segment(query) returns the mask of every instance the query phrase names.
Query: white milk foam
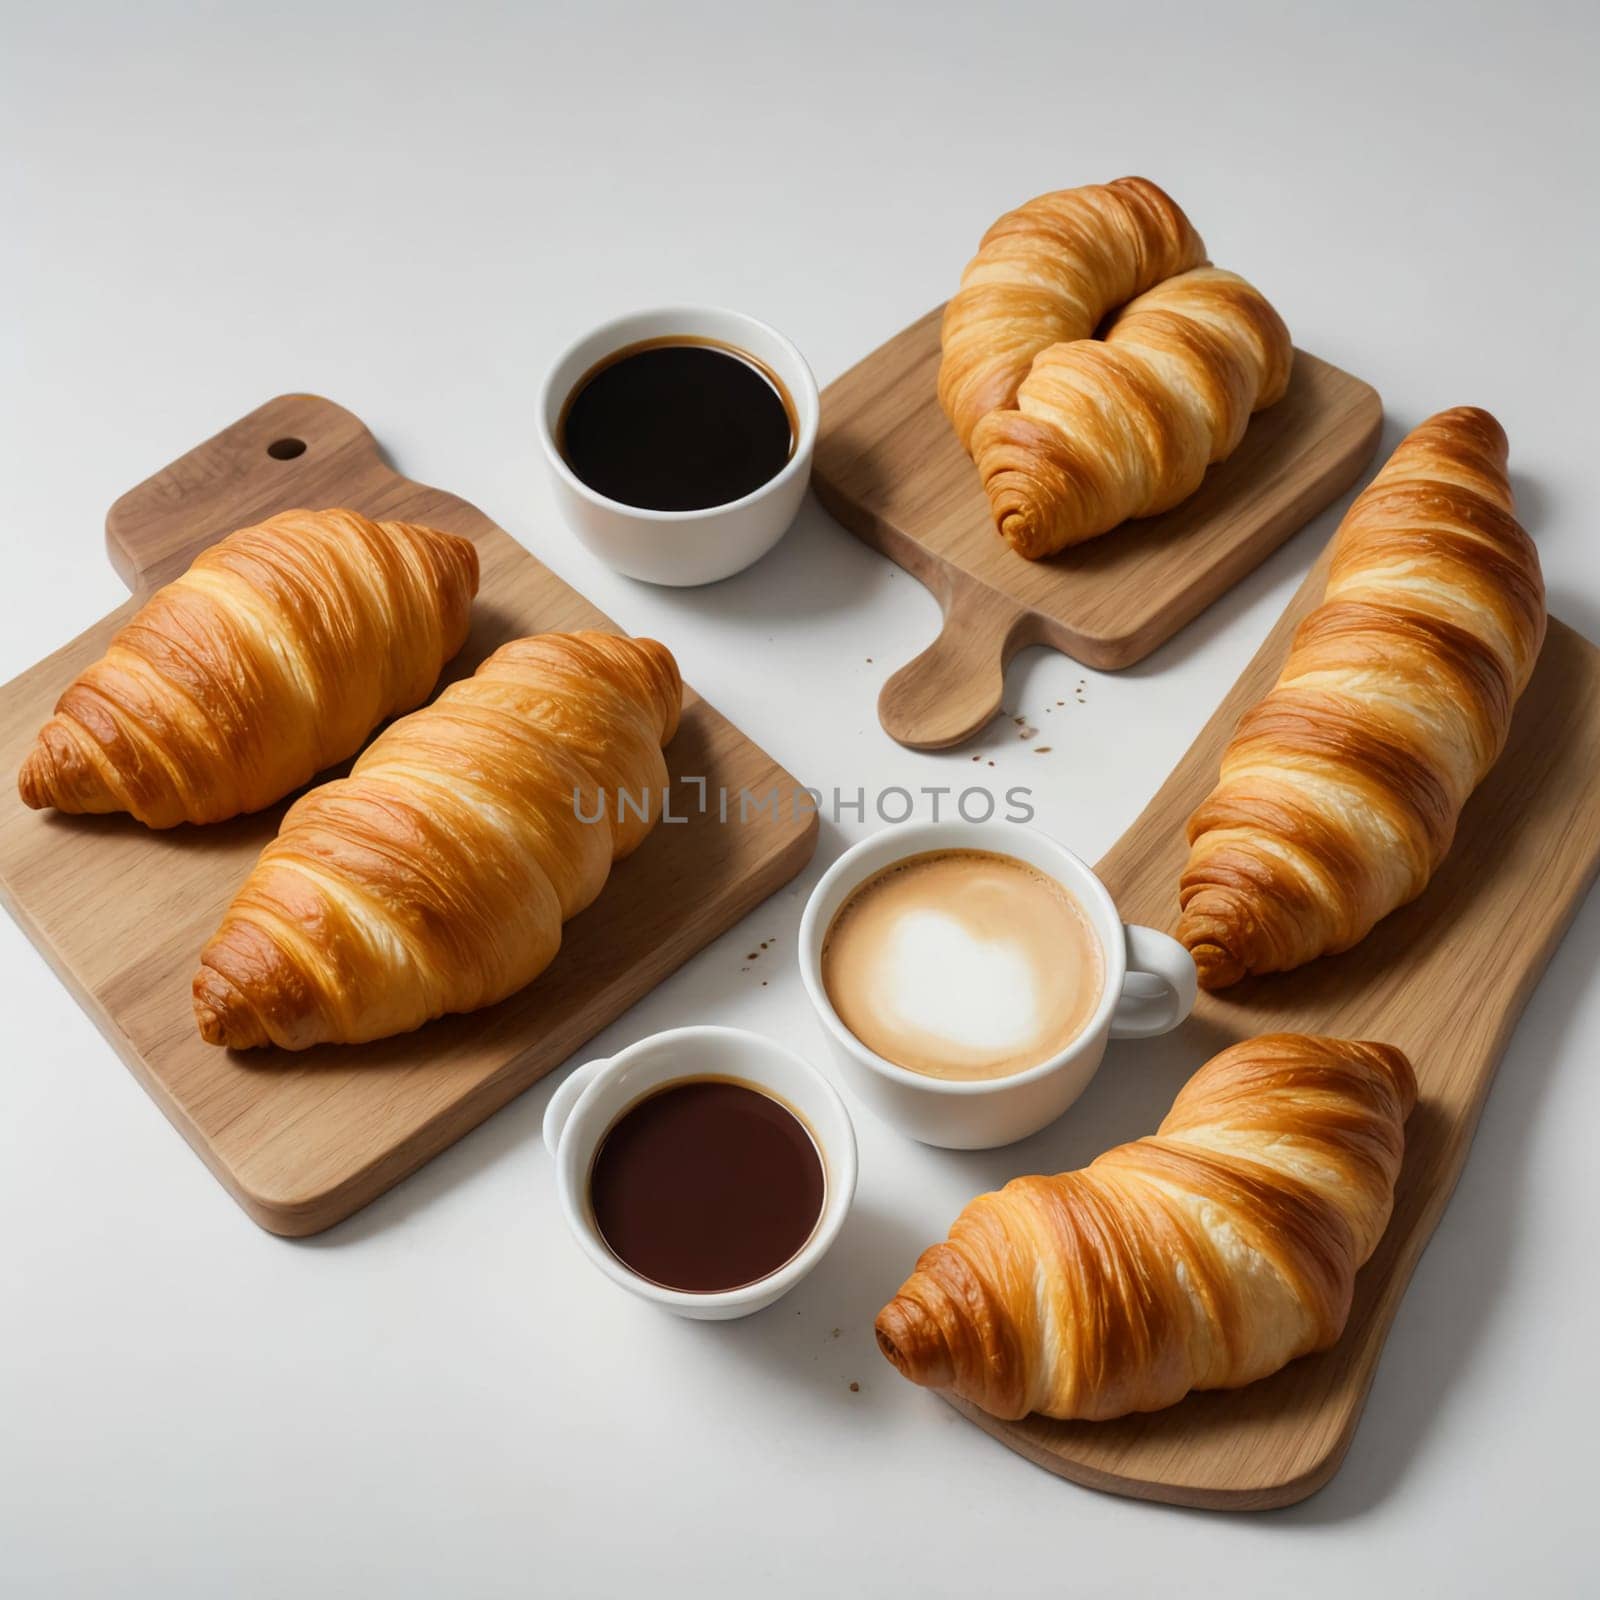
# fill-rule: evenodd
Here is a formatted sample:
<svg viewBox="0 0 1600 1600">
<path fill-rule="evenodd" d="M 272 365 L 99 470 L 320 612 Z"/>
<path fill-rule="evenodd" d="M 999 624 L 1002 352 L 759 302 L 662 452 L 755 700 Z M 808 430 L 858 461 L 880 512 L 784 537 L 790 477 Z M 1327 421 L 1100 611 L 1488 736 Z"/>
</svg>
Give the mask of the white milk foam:
<svg viewBox="0 0 1600 1600">
<path fill-rule="evenodd" d="M 972 1051 L 1008 1053 L 1026 1047 L 1041 1031 L 1040 977 L 1026 947 L 1014 938 L 988 939 L 977 937 L 957 918 L 939 910 L 909 909 L 895 917 L 876 961 L 869 964 L 865 977 L 877 988 L 879 1009 L 906 1029 L 926 1031 Z"/>
</svg>

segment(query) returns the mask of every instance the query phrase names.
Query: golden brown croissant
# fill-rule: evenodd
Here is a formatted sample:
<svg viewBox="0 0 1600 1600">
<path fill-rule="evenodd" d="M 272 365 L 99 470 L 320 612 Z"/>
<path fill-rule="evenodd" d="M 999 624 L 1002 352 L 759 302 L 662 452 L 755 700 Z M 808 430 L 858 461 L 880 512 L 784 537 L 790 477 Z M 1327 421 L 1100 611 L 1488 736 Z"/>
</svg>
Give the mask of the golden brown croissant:
<svg viewBox="0 0 1600 1600">
<path fill-rule="evenodd" d="M 943 315 L 938 393 L 964 447 L 970 449 L 974 430 L 984 413 L 1012 404 L 1036 354 L 1058 342 L 1090 338 L 1106 314 L 1167 277 L 1204 263 L 1204 244 L 1179 207 L 1159 187 L 1142 178 L 1124 179 L 1042 195 L 1003 216 L 988 230 Z"/>
<path fill-rule="evenodd" d="M 196 1021 L 206 1041 L 244 1049 L 269 1042 L 294 1050 L 321 1042 L 359 1042 L 406 1031 L 442 1014 L 485 1007 L 531 982 L 557 954 L 563 922 L 597 898 L 615 861 L 635 848 L 654 823 L 667 774 L 661 747 L 677 729 L 683 688 L 671 653 L 654 641 L 581 633 L 543 635 L 509 642 L 425 708 L 392 724 L 363 753 L 347 778 L 316 787 L 292 806 L 205 949 L 193 985 Z"/>
<path fill-rule="evenodd" d="M 1202 985 L 1215 990 L 1250 974 L 1288 969 L 1356 943 L 1386 914 L 1420 894 L 1450 846 L 1462 806 L 1505 746 L 1515 702 L 1529 680 L 1546 631 L 1544 590 L 1536 548 L 1514 518 L 1504 433 L 1491 415 L 1471 407 L 1439 413 L 1411 433 L 1349 510 L 1334 540 L 1324 600 L 1300 625 L 1275 688 L 1243 716 L 1222 758 L 1220 781 L 1187 823 L 1190 854 L 1180 882 L 1180 937 L 1195 957 Z"/>
<path fill-rule="evenodd" d="M 1022 1177 L 969 1203 L 944 1244 L 932 1247 L 875 1323 L 880 1349 L 912 1382 L 953 1392 L 1001 1419 L 1029 1415 L 1098 1420 L 1170 1406 L 1192 1389 L 1240 1387 L 1338 1339 L 1348 1315 L 1356 1270 L 1371 1255 L 1387 1224 L 1404 1147 L 1403 1125 L 1417 1094 L 1406 1056 L 1388 1045 L 1280 1033 L 1245 1041 L 1213 1057 L 1183 1088 L 1156 1135 L 1111 1149 L 1086 1168 L 1052 1177 Z"/>
<path fill-rule="evenodd" d="M 422 703 L 466 637 L 478 576 L 477 552 L 468 541 L 427 527 L 370 520 L 350 510 L 293 510 L 232 534 L 201 553 L 182 577 L 158 590 L 113 637 L 106 653 L 69 685 L 21 766 L 17 785 L 25 805 L 77 813 L 127 811 L 152 828 L 217 821 L 265 807 L 356 750 L 381 720 Z"/>
<path fill-rule="evenodd" d="M 1252 413 L 1276 403 L 1288 388 L 1292 343 L 1283 321 L 1261 294 L 1237 275 L 1207 266 L 1173 276 L 1126 305 L 1101 339 L 1056 344 L 1041 352 L 1018 390 L 1015 407 L 991 410 L 976 426 L 970 443 L 1000 532 L 1020 554 L 1035 559 L 1106 532 L 1128 519 L 1163 512 L 1197 490 L 1207 468 L 1236 449 Z"/>
</svg>

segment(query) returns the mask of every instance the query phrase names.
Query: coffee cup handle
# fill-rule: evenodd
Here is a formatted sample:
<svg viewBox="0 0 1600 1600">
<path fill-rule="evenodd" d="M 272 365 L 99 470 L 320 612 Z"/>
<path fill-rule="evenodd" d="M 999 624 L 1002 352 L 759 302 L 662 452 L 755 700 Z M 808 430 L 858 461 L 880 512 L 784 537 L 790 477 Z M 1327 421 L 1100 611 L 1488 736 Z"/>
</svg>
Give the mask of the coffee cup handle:
<svg viewBox="0 0 1600 1600">
<path fill-rule="evenodd" d="M 1148 1038 L 1174 1030 L 1189 1016 L 1196 1002 L 1198 986 L 1195 962 L 1186 948 L 1168 935 L 1147 926 L 1128 924 L 1123 927 L 1126 944 L 1126 977 L 1112 1014 L 1110 1037 L 1118 1039 Z"/>
<path fill-rule="evenodd" d="M 542 1124 L 542 1138 L 552 1156 L 558 1152 L 562 1133 L 579 1098 L 601 1068 L 607 1065 L 610 1057 L 590 1061 L 574 1069 L 553 1095 L 547 1105 Z"/>
</svg>

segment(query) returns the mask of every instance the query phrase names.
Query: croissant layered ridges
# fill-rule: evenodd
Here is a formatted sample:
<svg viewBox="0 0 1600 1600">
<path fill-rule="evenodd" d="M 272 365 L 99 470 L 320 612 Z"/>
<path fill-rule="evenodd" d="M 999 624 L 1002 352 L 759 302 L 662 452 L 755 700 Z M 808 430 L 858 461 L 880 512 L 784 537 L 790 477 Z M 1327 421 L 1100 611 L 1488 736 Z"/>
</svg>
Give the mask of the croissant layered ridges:
<svg viewBox="0 0 1600 1600">
<path fill-rule="evenodd" d="M 584 633 L 513 640 L 424 709 L 394 723 L 361 755 L 348 778 L 323 785 L 296 801 L 207 946 L 193 984 L 197 1025 L 208 1042 L 246 1048 L 271 1042 L 290 1049 L 322 1042 L 359 1042 L 411 1030 L 433 1017 L 489 1005 L 531 982 L 558 952 L 562 924 L 596 899 L 615 860 L 634 850 L 653 826 L 668 777 L 661 747 L 676 730 L 683 690 L 672 655 L 653 641 Z"/>
<path fill-rule="evenodd" d="M 400 522 L 375 522 L 355 512 L 296 510 L 234 533 L 201 553 L 181 577 L 157 591 L 113 637 L 106 653 L 70 683 L 22 764 L 17 783 L 24 804 L 80 813 L 126 811 L 153 828 L 218 821 L 267 806 L 327 767 L 353 754 L 379 721 L 420 704 L 466 637 L 478 576 L 477 554 L 470 542 L 440 531 Z"/>
<path fill-rule="evenodd" d="M 1154 184 L 1139 177 L 1043 194 L 999 219 L 985 235 L 942 319 L 939 398 L 963 445 L 970 450 L 974 430 L 986 412 L 1011 405 L 1036 355 L 1058 342 L 1088 339 L 1111 311 L 1162 280 L 1205 262 L 1204 244 L 1177 204 Z"/>
<path fill-rule="evenodd" d="M 1167 279 L 1123 308 L 1102 338 L 1055 344 L 1039 353 L 1010 407 L 992 410 L 977 423 L 970 441 L 999 532 L 1017 552 L 1033 560 L 1107 532 L 1130 518 L 1155 515 L 1178 504 L 1198 488 L 1208 467 L 1234 452 L 1253 413 L 1277 402 L 1287 389 L 1294 354 L 1287 327 L 1264 297 L 1235 273 L 1201 267 Z"/>
<path fill-rule="evenodd" d="M 1238 1387 L 1336 1341 L 1348 1317 L 1356 1271 L 1375 1249 L 1389 1218 L 1404 1147 L 1403 1126 L 1417 1095 L 1406 1056 L 1387 1045 L 1283 1034 L 1248 1040 L 1213 1057 L 1185 1086 L 1155 1136 L 1117 1147 L 1077 1172 L 1019 1179 L 968 1204 L 944 1243 L 929 1249 L 875 1324 L 880 1349 L 913 1382 L 953 1392 L 998 1417 L 1016 1419 L 1031 1413 L 1095 1420 L 1166 1407 L 1193 1389 Z"/>
<path fill-rule="evenodd" d="M 1405 439 L 1371 486 L 1354 502 L 1334 540 L 1323 602 L 1300 623 L 1275 688 L 1243 716 L 1222 758 L 1217 785 L 1188 821 L 1190 856 L 1180 881 L 1180 937 L 1192 952 L 1205 987 L 1222 988 L 1246 975 L 1287 969 L 1358 943 L 1384 915 L 1420 895 L 1450 848 L 1462 808 L 1504 748 L 1516 701 L 1531 676 L 1547 627 L 1538 552 L 1513 515 L 1504 433 L 1488 413 L 1460 407 L 1430 419 Z"/>
</svg>

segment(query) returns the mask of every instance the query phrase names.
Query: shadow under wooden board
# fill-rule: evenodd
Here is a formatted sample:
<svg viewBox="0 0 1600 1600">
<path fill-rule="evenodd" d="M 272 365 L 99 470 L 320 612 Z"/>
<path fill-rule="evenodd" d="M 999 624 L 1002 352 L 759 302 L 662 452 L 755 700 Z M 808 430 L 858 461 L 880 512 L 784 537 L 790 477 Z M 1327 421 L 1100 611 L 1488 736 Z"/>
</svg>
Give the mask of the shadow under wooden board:
<svg viewBox="0 0 1600 1600">
<path fill-rule="evenodd" d="M 1124 668 L 1151 653 L 1352 485 L 1374 452 L 1381 428 L 1382 404 L 1373 387 L 1301 350 L 1285 398 L 1253 418 L 1235 454 L 1210 470 L 1198 492 L 1166 514 L 1136 521 L 1037 563 L 1017 555 L 995 531 L 981 480 L 937 402 L 940 308 L 921 318 L 825 389 L 812 483 L 821 502 L 847 529 L 918 578 L 939 598 L 945 617 L 935 644 L 888 679 L 877 703 L 881 725 L 899 743 L 918 749 L 946 748 L 975 735 L 1000 709 L 1006 665 L 1022 647 L 1045 643 L 1098 670 Z"/>
<path fill-rule="evenodd" d="M 289 803 L 223 824 L 152 832 L 125 816 L 75 817 L 26 810 L 8 778 L 0 798 L 0 898 L 177 1127 L 256 1223 L 280 1235 L 306 1235 L 325 1229 L 365 1205 L 547 1073 L 671 972 L 798 873 L 815 849 L 816 817 L 781 805 L 752 808 L 748 822 L 697 809 L 698 778 L 709 792 L 793 793 L 796 780 L 687 688 L 681 728 L 667 751 L 679 824 L 663 820 L 634 855 L 617 865 L 597 903 L 567 924 L 559 957 L 530 987 L 499 1005 L 366 1046 L 232 1053 L 202 1043 L 191 1012 L 190 983 L 200 950 Z M 395 474 L 358 418 L 320 397 L 292 394 L 266 404 L 120 499 L 107 517 L 108 550 L 135 597 L 78 638 L 0 690 L 0 771 L 11 775 L 69 679 L 96 657 L 150 589 L 181 572 L 199 550 L 233 530 L 294 506 L 348 506 L 374 517 L 420 521 L 472 539 L 483 569 L 470 638 L 441 681 L 467 675 L 504 640 L 535 632 L 616 627 L 472 505 Z"/>
<path fill-rule="evenodd" d="M 1201 997 L 1193 1017 L 1173 1039 L 1193 1068 L 1230 1043 L 1265 1032 L 1291 1030 L 1379 1040 L 1403 1047 L 1416 1067 L 1421 1096 L 1406 1128 L 1406 1150 L 1391 1222 L 1374 1255 L 1358 1275 L 1350 1320 L 1337 1346 L 1239 1390 L 1196 1393 L 1168 1410 L 1106 1422 L 999 1421 L 958 1400 L 957 1409 L 1015 1450 L 1068 1479 L 1125 1495 L 1205 1508 L 1262 1509 L 1295 1503 L 1327 1483 L 1345 1456 L 1403 1291 L 1462 1171 L 1485 1098 L 1510 1032 L 1600 865 L 1600 650 L 1554 619 L 1535 674 L 1516 711 L 1508 747 L 1463 812 L 1453 848 L 1423 895 L 1382 922 L 1360 945 L 1341 955 Z M 1320 600 L 1328 561 L 1325 553 L 1249 666 L 1162 788 L 1097 868 L 1127 919 L 1175 931 L 1186 819 L 1215 781 L 1220 755 L 1241 713 L 1275 682 L 1297 622 Z"/>
</svg>

